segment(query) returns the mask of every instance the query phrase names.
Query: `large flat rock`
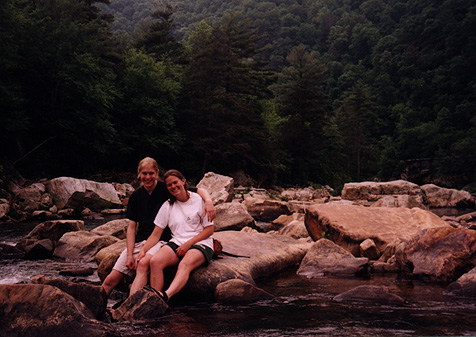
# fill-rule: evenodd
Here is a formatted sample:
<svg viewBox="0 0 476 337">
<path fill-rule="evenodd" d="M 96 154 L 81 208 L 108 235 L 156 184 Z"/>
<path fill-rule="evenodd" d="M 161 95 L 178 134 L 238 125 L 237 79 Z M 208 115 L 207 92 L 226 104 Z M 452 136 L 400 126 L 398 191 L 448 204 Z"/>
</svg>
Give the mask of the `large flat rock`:
<svg viewBox="0 0 476 337">
<path fill-rule="evenodd" d="M 369 238 L 373 240 L 382 253 L 387 245 L 397 238 L 407 240 L 426 228 L 451 227 L 446 222 L 432 212 L 417 208 L 410 209 L 406 208 L 368 207 L 351 205 L 329 204 L 316 204 L 308 209 L 305 216 L 305 225 L 312 239 L 316 241 L 323 237 L 330 239 L 356 256 L 359 256 L 359 244 Z"/>
<path fill-rule="evenodd" d="M 222 255 L 220 259 L 212 260 L 208 266 L 200 268 L 193 272 L 187 285 L 183 292 L 189 297 L 196 297 L 204 299 L 213 299 L 216 287 L 221 283 L 231 279 L 240 279 L 255 285 L 255 279 L 268 277 L 290 267 L 295 266 L 299 263 L 313 243 L 302 239 L 298 240 L 284 236 L 261 233 L 255 233 L 232 231 L 220 231 L 212 235 L 223 243 L 223 252 L 231 253 L 243 257 L 237 257 Z"/>
</svg>

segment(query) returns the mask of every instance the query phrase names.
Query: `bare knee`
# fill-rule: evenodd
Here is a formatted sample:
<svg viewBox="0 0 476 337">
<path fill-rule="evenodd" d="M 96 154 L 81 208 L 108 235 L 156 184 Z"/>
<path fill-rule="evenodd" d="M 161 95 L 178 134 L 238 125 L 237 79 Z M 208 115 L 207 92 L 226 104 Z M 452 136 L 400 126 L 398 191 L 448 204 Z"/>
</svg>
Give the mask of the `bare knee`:
<svg viewBox="0 0 476 337">
<path fill-rule="evenodd" d="M 144 258 L 140 260 L 137 266 L 137 273 L 144 273 L 148 272 L 150 264 L 150 259 L 148 258 Z"/>
</svg>

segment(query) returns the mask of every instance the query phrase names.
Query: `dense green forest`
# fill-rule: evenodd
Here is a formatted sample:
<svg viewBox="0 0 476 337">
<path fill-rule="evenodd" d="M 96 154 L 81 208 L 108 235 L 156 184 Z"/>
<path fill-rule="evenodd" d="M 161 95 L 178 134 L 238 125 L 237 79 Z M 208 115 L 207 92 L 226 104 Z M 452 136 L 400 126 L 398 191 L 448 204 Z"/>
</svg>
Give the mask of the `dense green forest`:
<svg viewBox="0 0 476 337">
<path fill-rule="evenodd" d="M 269 0 L 180 0 L 168 3 L 148 0 L 5 0 L 0 3 L 0 178 L 12 167 L 31 179 L 64 175 L 87 178 L 103 172 L 134 171 L 139 159 L 147 155 L 155 157 L 164 168 L 180 168 L 192 181 L 208 171 L 231 175 L 241 170 L 261 184 L 295 185 L 326 184 L 336 188 L 349 181 L 407 179 L 419 184 L 428 182 L 476 191 L 476 7 L 476 1 L 448 0 L 427 1 L 423 0 Z"/>
</svg>

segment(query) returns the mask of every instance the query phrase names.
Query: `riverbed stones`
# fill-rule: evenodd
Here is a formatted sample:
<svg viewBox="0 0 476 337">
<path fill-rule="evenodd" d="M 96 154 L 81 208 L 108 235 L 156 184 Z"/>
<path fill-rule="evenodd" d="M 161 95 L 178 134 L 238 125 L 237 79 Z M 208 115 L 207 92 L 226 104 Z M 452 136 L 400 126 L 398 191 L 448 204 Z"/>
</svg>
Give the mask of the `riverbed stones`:
<svg viewBox="0 0 476 337">
<path fill-rule="evenodd" d="M 78 260 L 88 262 L 94 261 L 95 256 L 101 249 L 121 240 L 111 235 L 99 235 L 86 231 L 80 231 L 76 232 L 71 232 L 64 234 L 58 242 L 52 256 L 68 260 Z"/>
<path fill-rule="evenodd" d="M 310 278 L 323 277 L 329 275 L 364 275 L 368 274 L 368 267 L 369 259 L 364 257 L 358 258 L 354 257 L 351 253 L 327 239 L 321 239 L 314 243 L 302 260 L 299 268 L 296 274 Z"/>
<path fill-rule="evenodd" d="M 129 221 L 128 219 L 124 218 L 125 219 L 120 219 L 112 220 L 106 223 L 91 230 L 90 232 L 94 234 L 101 235 L 111 235 L 116 237 L 122 240 L 126 238 L 127 229 Z"/>
<path fill-rule="evenodd" d="M 1 284 L 0 289 L 0 303 L 1 313 L 0 317 L 1 335 L 6 337 L 21 336 L 41 337 L 46 336 L 67 336 L 76 335 L 106 337 L 119 336 L 121 335 L 106 324 L 96 320 L 92 312 L 84 304 L 55 286 L 42 284 L 23 284 L 5 285 Z"/>
<path fill-rule="evenodd" d="M 33 278 L 29 283 L 36 284 L 46 284 L 54 286 L 58 288 L 85 304 L 95 317 L 99 319 L 103 317 L 106 309 L 107 301 L 107 296 L 105 290 L 100 286 L 77 282 L 73 282 L 62 279 L 49 277 L 42 275 L 40 275 Z"/>
<path fill-rule="evenodd" d="M 45 239 L 50 239 L 54 246 L 58 241 L 64 234 L 68 232 L 84 230 L 84 221 L 80 220 L 53 220 L 49 221 L 46 221 L 38 225 L 27 235 L 18 241 L 16 247 L 23 250 L 27 247 L 38 241 Z"/>
<path fill-rule="evenodd" d="M 239 279 L 233 279 L 221 283 L 216 287 L 215 294 L 215 298 L 217 302 L 226 304 L 239 303 L 245 303 L 254 302 L 262 300 L 268 300 L 274 298 L 273 295 L 259 288 L 254 285 Z"/>
<path fill-rule="evenodd" d="M 355 302 L 361 302 L 382 304 L 389 305 L 401 305 L 405 304 L 405 300 L 399 296 L 391 293 L 389 288 L 384 286 L 366 285 L 362 285 L 357 287 L 338 295 L 334 297 L 334 300 L 340 302 L 346 302 L 350 301 Z"/>
<path fill-rule="evenodd" d="M 424 230 L 414 237 L 405 245 L 395 252 L 397 259 L 403 270 L 410 272 L 416 277 L 427 280 L 443 282 L 448 283 L 454 281 L 464 273 L 476 266 L 476 231 L 462 228 L 442 227 L 437 228 L 429 228 Z"/>
<path fill-rule="evenodd" d="M 342 199 L 353 200 L 364 200 L 374 202 L 387 195 L 399 195 L 422 196 L 422 191 L 418 185 L 404 180 L 394 180 L 396 181 L 382 182 L 375 182 L 371 181 L 355 183 L 348 183 L 344 184 L 341 195 Z"/>
<path fill-rule="evenodd" d="M 389 243 L 398 238 L 409 239 L 424 229 L 430 228 L 451 227 L 446 222 L 432 212 L 416 208 L 411 209 L 405 208 L 367 207 L 352 205 L 326 204 L 317 204 L 308 209 L 305 218 L 306 227 L 312 239 L 316 241 L 323 237 L 328 238 L 358 257 L 360 253 L 360 244 L 370 237 L 375 243 L 381 253 Z"/>
</svg>

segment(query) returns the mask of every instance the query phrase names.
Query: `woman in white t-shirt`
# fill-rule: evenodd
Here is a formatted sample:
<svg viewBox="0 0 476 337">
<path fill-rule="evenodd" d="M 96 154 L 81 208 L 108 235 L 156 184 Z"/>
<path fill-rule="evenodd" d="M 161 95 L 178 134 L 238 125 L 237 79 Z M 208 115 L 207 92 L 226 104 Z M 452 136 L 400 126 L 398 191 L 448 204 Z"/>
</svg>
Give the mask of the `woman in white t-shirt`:
<svg viewBox="0 0 476 337">
<path fill-rule="evenodd" d="M 166 301 L 180 291 L 187 283 L 191 272 L 205 263 L 209 262 L 213 255 L 213 240 L 212 235 L 214 231 L 213 222 L 209 222 L 203 215 L 203 199 L 197 194 L 187 190 L 187 183 L 182 173 L 176 170 L 169 170 L 164 176 L 165 184 L 172 197 L 164 203 L 157 214 L 154 222 L 156 226 L 144 245 L 145 253 L 158 242 L 164 228 L 168 226 L 172 234 L 171 240 L 157 251 L 150 260 L 150 284 L 153 290 Z M 168 289 L 163 292 L 164 282 L 163 269 L 174 265 L 178 265 L 176 274 Z M 143 257 L 138 255 L 138 260 Z"/>
</svg>

